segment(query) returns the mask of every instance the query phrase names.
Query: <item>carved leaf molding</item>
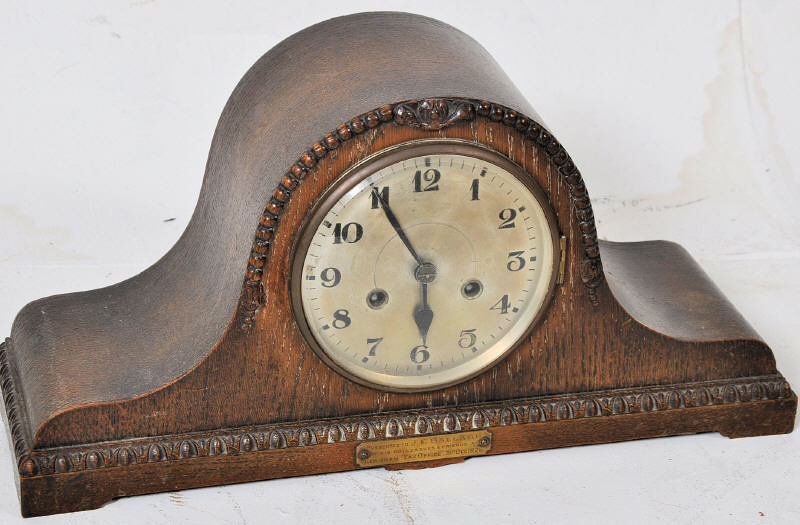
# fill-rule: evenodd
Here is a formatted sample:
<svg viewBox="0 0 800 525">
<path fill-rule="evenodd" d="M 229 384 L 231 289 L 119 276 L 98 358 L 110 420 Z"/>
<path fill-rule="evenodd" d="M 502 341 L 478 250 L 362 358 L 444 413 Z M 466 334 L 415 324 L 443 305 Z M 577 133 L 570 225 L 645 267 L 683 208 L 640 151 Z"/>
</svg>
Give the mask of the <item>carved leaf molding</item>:
<svg viewBox="0 0 800 525">
<path fill-rule="evenodd" d="M 544 152 L 567 186 L 581 235 L 584 256 L 578 268 L 582 284 L 587 287 L 591 305 L 598 306 L 597 288 L 604 278 L 599 252 L 598 239 L 591 203 L 582 176 L 562 145 L 540 124 L 515 110 L 486 101 L 467 99 L 440 98 L 408 101 L 393 105 L 386 105 L 356 117 L 341 125 L 314 144 L 290 167 L 269 199 L 260 220 L 250 254 L 240 302 L 240 329 L 247 331 L 252 327 L 257 310 L 264 304 L 260 283 L 268 260 L 270 243 L 278 228 L 279 218 L 292 193 L 319 161 L 346 141 L 370 129 L 389 124 L 416 127 L 431 131 L 437 131 L 449 126 L 485 118 L 515 129 Z"/>
<path fill-rule="evenodd" d="M 787 399 L 794 396 L 788 383 L 781 375 L 775 375 L 735 380 L 609 391 L 524 399 L 459 408 L 439 408 L 397 412 L 365 417 L 355 416 L 328 420 L 255 426 L 250 428 L 120 441 L 33 451 L 28 450 L 22 435 L 18 409 L 6 353 L 10 340 L 0 345 L 0 380 L 20 476 L 24 477 L 168 461 L 175 461 L 206 456 L 227 456 L 281 449 L 466 431 L 512 425 L 535 424 L 557 421 L 620 416 L 637 413 L 656 412 L 716 405 L 725 405 Z"/>
</svg>

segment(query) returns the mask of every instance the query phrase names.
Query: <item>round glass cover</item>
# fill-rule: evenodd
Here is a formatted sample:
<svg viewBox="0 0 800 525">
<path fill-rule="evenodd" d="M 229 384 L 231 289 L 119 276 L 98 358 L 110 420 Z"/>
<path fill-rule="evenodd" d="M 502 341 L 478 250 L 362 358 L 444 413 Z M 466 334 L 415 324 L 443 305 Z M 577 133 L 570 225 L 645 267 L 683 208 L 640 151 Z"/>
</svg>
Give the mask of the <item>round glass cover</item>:
<svg viewBox="0 0 800 525">
<path fill-rule="evenodd" d="M 503 156 L 472 143 L 434 140 L 408 144 L 379 153 L 353 167 L 321 198 L 302 231 L 294 254 L 292 290 L 296 318 L 311 347 L 331 366 L 357 382 L 385 390 L 412 391 L 440 388 L 471 378 L 500 360 L 528 333 L 552 294 L 555 278 L 557 232 L 553 215 L 544 195 L 524 170 Z"/>
</svg>

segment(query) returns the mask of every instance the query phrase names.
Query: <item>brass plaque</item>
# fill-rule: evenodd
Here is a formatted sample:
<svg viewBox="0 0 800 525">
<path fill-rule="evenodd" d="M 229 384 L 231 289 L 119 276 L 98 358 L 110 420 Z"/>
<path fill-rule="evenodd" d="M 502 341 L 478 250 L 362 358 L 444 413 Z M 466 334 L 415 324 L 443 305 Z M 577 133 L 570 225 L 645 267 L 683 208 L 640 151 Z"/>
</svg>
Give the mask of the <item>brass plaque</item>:
<svg viewBox="0 0 800 525">
<path fill-rule="evenodd" d="M 356 462 L 360 467 L 370 467 L 394 464 L 419 462 L 445 459 L 450 458 L 484 455 L 492 448 L 492 433 L 488 430 L 477 431 L 387 440 L 385 441 L 365 442 L 358 445 L 355 452 Z"/>
</svg>

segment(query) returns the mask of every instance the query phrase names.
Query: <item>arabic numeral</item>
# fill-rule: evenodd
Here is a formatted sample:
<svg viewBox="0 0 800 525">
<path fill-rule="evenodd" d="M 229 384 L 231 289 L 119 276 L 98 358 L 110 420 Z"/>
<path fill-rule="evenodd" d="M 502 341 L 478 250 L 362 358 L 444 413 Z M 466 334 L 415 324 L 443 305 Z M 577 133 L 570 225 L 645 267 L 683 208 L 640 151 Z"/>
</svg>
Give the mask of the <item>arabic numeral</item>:
<svg viewBox="0 0 800 525">
<path fill-rule="evenodd" d="M 461 348 L 469 348 L 473 346 L 477 342 L 477 337 L 475 333 L 477 329 L 465 329 L 461 331 L 460 336 L 458 343 Z"/>
<path fill-rule="evenodd" d="M 414 176 L 414 191 L 418 192 L 435 191 L 439 189 L 438 184 L 442 174 L 437 170 L 431 168 L 424 171 L 420 170 L 417 170 Z M 425 187 L 423 189 L 423 183 L 425 183 Z"/>
<path fill-rule="evenodd" d="M 510 208 L 500 210 L 499 217 L 502 221 L 499 227 L 501 229 L 515 228 L 515 223 L 513 222 L 517 214 L 516 210 Z"/>
<path fill-rule="evenodd" d="M 505 294 L 496 304 L 489 309 L 499 311 L 500 314 L 507 314 L 509 309 L 511 305 L 508 294 Z"/>
<path fill-rule="evenodd" d="M 366 342 L 369 346 L 371 344 L 370 350 L 368 355 L 371 356 L 375 356 L 376 354 L 376 350 L 379 344 L 383 341 L 383 337 L 379 337 L 381 338 L 367 338 Z"/>
<path fill-rule="evenodd" d="M 387 205 L 389 204 L 389 186 L 380 189 L 376 188 L 373 188 L 370 194 L 371 196 L 371 209 L 380 209 L 380 199 Z"/>
<path fill-rule="evenodd" d="M 331 324 L 334 328 L 338 329 L 342 329 L 347 327 L 351 324 L 351 320 L 349 316 L 349 311 L 345 309 L 340 309 L 335 311 L 333 315 L 334 319 Z"/>
<path fill-rule="evenodd" d="M 507 269 L 510 271 L 515 272 L 520 270 L 525 267 L 525 259 L 521 256 L 525 251 L 516 251 L 508 253 L 508 257 L 513 260 L 510 260 L 507 264 Z"/>
<path fill-rule="evenodd" d="M 426 345 L 418 345 L 412 349 L 410 356 L 413 363 L 420 364 L 425 362 L 430 358 L 430 353 Z"/>
<path fill-rule="evenodd" d="M 323 281 L 322 286 L 328 288 L 332 288 L 336 286 L 340 283 L 341 279 L 341 273 L 338 269 L 333 267 L 329 267 L 324 269 L 320 274 L 320 279 Z"/>
<path fill-rule="evenodd" d="M 342 242 L 349 243 L 356 243 L 363 237 L 363 227 L 358 223 L 351 222 L 344 225 L 344 226 L 340 223 L 336 223 L 334 230 L 334 244 L 341 244 Z"/>
</svg>

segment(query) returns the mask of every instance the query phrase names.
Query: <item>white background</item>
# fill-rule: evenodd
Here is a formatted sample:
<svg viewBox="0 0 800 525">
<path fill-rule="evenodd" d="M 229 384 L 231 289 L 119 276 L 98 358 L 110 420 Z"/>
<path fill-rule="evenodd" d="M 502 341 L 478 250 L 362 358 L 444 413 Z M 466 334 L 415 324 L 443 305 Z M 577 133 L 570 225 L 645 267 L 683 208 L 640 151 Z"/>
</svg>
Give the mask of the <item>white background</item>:
<svg viewBox="0 0 800 525">
<path fill-rule="evenodd" d="M 257 58 L 282 39 L 310 24 L 345 13 L 378 9 L 405 10 L 436 17 L 470 34 L 490 51 L 566 147 L 584 175 L 594 203 L 600 237 L 613 240 L 669 239 L 684 245 L 772 347 L 781 372 L 800 389 L 800 349 L 797 332 L 800 285 L 800 220 L 796 211 L 800 192 L 800 117 L 798 72 L 800 4 L 790 1 L 720 0 L 703 2 L 284 2 L 282 7 L 261 2 L 1 2 L 0 15 L 0 336 L 9 335 L 14 314 L 26 303 L 42 296 L 106 286 L 138 273 L 164 254 L 185 228 L 196 202 L 215 123 L 233 87 Z M 36 520 L 45 523 L 311 523 L 315 522 L 464 523 L 797 523 L 800 517 L 800 431 L 790 435 L 733 440 L 710 434 L 471 459 L 464 464 L 419 471 L 372 470 L 193 490 L 118 500 L 99 510 Z M 0 524 L 21 522 L 5 430 L 0 442 Z"/>
</svg>

